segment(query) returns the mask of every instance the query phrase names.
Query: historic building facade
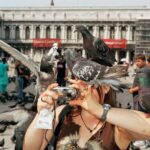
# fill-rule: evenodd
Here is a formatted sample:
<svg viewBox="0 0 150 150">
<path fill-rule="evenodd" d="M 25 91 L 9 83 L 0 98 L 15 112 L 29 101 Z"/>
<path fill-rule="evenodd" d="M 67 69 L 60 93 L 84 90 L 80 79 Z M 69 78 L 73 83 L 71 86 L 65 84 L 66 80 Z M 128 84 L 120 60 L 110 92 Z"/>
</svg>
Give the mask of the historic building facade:
<svg viewBox="0 0 150 150">
<path fill-rule="evenodd" d="M 126 48 L 113 48 L 117 61 L 119 61 L 125 56 L 128 62 L 132 61 L 133 54 L 135 50 L 136 38 L 136 22 L 143 19 L 150 19 L 150 9 L 143 7 L 121 7 L 112 7 L 114 8 L 106 7 L 56 7 L 52 7 L 42 8 L 0 8 L 0 39 L 5 41 L 22 52 L 29 55 L 33 59 L 36 61 L 39 61 L 42 55 L 47 52 L 48 48 L 44 48 L 33 47 L 33 39 L 61 39 L 61 43 L 62 49 L 70 48 L 71 49 L 82 49 L 82 36 L 75 31 L 77 25 L 85 25 L 90 31 L 94 36 L 99 37 L 103 39 L 127 39 Z M 2 50 L 0 55 L 3 55 Z"/>
</svg>

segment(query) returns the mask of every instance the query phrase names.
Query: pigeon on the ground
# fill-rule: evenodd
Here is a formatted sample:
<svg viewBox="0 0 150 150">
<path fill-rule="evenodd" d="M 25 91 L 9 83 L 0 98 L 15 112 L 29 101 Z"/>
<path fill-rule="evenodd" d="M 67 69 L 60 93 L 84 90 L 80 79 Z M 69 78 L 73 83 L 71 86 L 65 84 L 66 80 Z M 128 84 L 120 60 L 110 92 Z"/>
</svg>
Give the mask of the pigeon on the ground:
<svg viewBox="0 0 150 150">
<path fill-rule="evenodd" d="M 7 125 L 6 125 L 1 128 L 0 129 L 0 133 L 4 133 L 7 128 Z"/>
<path fill-rule="evenodd" d="M 25 109 L 25 107 L 23 107 L 17 106 L 16 108 L 4 111 L 0 113 L 0 125 L 5 125 L 7 126 L 12 125 L 16 125 L 14 133 L 12 137 L 13 140 L 14 138 L 16 142 L 15 143 L 15 149 L 19 150 L 22 149 L 24 136 L 26 131 L 28 127 L 32 121 L 36 113 L 32 111 Z"/>
<path fill-rule="evenodd" d="M 83 47 L 87 54 L 88 58 L 89 58 L 103 65 L 112 66 L 116 60 L 115 59 L 114 55 L 112 51 L 105 43 L 101 38 L 100 40 L 100 37 L 97 38 L 93 36 L 90 32 L 85 26 L 81 25 L 79 26 L 77 26 L 76 31 L 82 34 L 83 40 Z"/>
<path fill-rule="evenodd" d="M 0 147 L 4 147 L 5 143 L 5 139 L 3 138 L 0 142 Z"/>
</svg>

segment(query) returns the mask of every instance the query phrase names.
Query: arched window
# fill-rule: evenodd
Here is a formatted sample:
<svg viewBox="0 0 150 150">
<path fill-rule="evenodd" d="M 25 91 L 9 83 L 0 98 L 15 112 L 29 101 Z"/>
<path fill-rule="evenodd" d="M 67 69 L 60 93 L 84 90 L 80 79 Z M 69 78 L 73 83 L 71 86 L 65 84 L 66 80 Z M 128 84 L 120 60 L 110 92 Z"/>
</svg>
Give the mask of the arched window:
<svg viewBox="0 0 150 150">
<path fill-rule="evenodd" d="M 99 27 L 99 36 L 100 38 L 104 38 L 104 27 Z"/>
<path fill-rule="evenodd" d="M 15 39 L 20 39 L 20 30 L 18 25 L 15 29 Z"/>
<path fill-rule="evenodd" d="M 132 29 L 132 41 L 135 41 L 135 36 L 136 28 L 134 26 Z"/>
<path fill-rule="evenodd" d="M 46 30 L 46 38 L 50 38 L 51 36 L 51 31 L 50 27 L 47 27 Z"/>
<path fill-rule="evenodd" d="M 67 29 L 67 40 L 71 40 L 71 26 L 68 26 Z"/>
<path fill-rule="evenodd" d="M 126 39 L 126 27 L 122 27 L 121 30 L 121 39 Z"/>
<path fill-rule="evenodd" d="M 56 28 L 56 38 L 61 38 L 61 27 L 60 26 Z"/>
<path fill-rule="evenodd" d="M 6 26 L 5 31 L 5 38 L 6 40 L 10 39 L 10 27 L 8 26 Z"/>
<path fill-rule="evenodd" d="M 25 38 L 26 40 L 30 39 L 30 28 L 27 26 L 25 29 Z"/>
<path fill-rule="evenodd" d="M 35 35 L 36 38 L 40 38 L 40 27 L 38 27 L 40 26 L 36 27 L 36 37 Z"/>
<path fill-rule="evenodd" d="M 110 27 L 110 39 L 114 39 L 115 37 L 115 28 L 114 27 Z"/>
</svg>

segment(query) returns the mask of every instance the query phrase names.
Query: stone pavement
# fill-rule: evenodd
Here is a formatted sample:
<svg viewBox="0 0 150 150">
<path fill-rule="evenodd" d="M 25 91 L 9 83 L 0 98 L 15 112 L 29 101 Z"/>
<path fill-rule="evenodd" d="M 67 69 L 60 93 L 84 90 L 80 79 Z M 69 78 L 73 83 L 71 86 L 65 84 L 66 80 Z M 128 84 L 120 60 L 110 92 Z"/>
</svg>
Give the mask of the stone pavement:
<svg viewBox="0 0 150 150">
<path fill-rule="evenodd" d="M 14 150 L 14 145 L 11 140 L 11 135 L 12 137 L 15 126 L 8 126 L 6 130 L 3 134 L 1 132 L 0 135 L 0 141 L 3 137 L 5 139 L 5 143 L 4 148 L 1 148 L 0 146 L 0 150 Z M 10 102 L 5 104 L 0 102 L 0 112 L 5 111 L 3 110 L 8 110 L 8 106 L 12 104 L 14 102 Z"/>
</svg>

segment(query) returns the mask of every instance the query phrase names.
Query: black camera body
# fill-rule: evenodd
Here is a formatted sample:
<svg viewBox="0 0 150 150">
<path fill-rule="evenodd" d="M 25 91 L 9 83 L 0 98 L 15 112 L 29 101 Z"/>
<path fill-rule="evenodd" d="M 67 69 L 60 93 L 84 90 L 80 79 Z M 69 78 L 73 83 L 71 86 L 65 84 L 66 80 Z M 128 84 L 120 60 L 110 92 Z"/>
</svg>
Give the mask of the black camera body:
<svg viewBox="0 0 150 150">
<path fill-rule="evenodd" d="M 59 96 L 57 100 L 57 105 L 63 105 L 68 103 L 68 101 L 72 100 L 78 97 L 79 95 L 79 91 L 77 89 L 70 87 L 57 87 L 52 90 L 55 91 Z"/>
</svg>

